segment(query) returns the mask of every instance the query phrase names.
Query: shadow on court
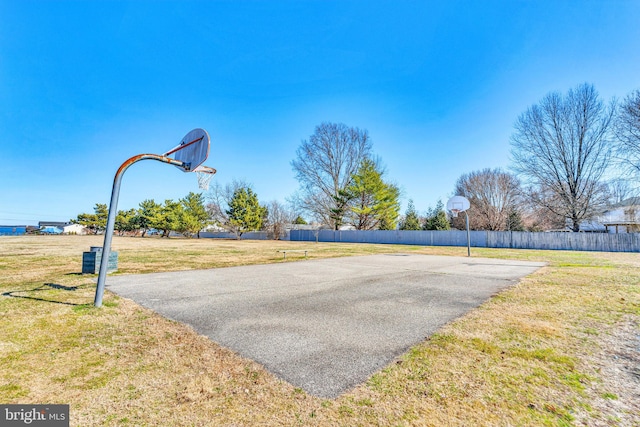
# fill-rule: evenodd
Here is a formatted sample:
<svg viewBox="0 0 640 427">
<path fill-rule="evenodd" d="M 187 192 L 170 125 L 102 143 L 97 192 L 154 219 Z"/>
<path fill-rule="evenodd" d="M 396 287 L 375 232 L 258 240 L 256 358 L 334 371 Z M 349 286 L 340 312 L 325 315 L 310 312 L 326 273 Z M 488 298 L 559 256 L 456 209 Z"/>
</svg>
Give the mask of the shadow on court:
<svg viewBox="0 0 640 427">
<path fill-rule="evenodd" d="M 313 395 L 324 398 L 334 398 L 363 382 L 412 346 L 423 341 L 443 325 L 473 309 L 498 292 L 516 283 L 520 278 L 537 270 L 544 263 L 476 258 L 394 254 L 339 258 L 264 265 L 112 277 L 107 278 L 107 288 L 169 318 L 188 324 L 214 341 L 260 363 L 277 376 Z"/>
</svg>

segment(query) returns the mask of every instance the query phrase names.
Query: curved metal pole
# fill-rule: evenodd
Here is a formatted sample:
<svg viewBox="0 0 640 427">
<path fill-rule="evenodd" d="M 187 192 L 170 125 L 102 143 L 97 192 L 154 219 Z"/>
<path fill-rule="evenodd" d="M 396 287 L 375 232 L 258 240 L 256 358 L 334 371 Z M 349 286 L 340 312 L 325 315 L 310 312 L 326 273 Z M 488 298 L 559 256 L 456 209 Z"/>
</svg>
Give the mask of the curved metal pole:
<svg viewBox="0 0 640 427">
<path fill-rule="evenodd" d="M 141 154 L 132 157 L 124 162 L 117 171 L 114 179 L 108 216 L 103 246 L 98 279 L 94 303 L 95 307 L 101 307 L 104 291 L 111 245 L 117 212 L 117 207 L 122 176 L 127 169 L 133 164 L 139 161 L 148 159 L 155 160 L 181 167 L 184 167 L 184 162 L 164 156 L 153 154 Z"/>
</svg>

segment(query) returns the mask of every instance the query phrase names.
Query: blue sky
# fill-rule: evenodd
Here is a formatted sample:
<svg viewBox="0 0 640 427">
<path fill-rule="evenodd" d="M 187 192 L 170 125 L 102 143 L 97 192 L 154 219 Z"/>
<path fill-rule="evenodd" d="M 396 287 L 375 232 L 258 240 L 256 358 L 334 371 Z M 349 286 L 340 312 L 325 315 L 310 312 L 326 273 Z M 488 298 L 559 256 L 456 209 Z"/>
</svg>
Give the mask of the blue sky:
<svg viewBox="0 0 640 427">
<path fill-rule="evenodd" d="M 312 134 L 316 125 L 327 120 L 369 130 L 375 152 L 387 168 L 387 178 L 403 188 L 403 211 L 410 197 L 420 212 L 451 196 L 459 175 L 488 167 L 509 168 L 509 140 L 516 117 L 550 91 L 566 91 L 583 82 L 593 83 L 604 99 L 622 98 L 640 85 L 640 1 L 420 1 L 411 2 L 347 1 L 202 1 L 0 1 L 0 191 L 0 224 L 33 224 L 40 220 L 64 221 L 93 210 L 95 203 L 108 203 L 115 171 L 128 157 L 143 153 L 162 153 L 175 146 L 191 128 L 205 127 L 213 138 L 208 164 L 219 171 L 214 179 L 223 184 L 237 178 L 252 183 L 261 201 L 284 200 L 298 188 L 290 163 L 300 142 Z M 135 208 L 144 199 L 178 199 L 197 189 L 196 177 L 160 162 L 144 161 L 132 166 L 124 175 L 118 209 Z"/>
</svg>

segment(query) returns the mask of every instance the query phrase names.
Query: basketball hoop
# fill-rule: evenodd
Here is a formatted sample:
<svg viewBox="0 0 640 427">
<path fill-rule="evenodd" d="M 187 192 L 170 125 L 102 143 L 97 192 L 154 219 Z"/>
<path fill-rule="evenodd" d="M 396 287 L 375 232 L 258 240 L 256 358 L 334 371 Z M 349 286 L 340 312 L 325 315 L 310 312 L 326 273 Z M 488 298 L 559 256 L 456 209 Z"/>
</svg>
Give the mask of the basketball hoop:
<svg viewBox="0 0 640 427">
<path fill-rule="evenodd" d="M 216 172 L 216 170 L 210 167 L 201 165 L 194 170 L 197 178 L 198 186 L 201 190 L 208 191 L 210 182 Z"/>
<path fill-rule="evenodd" d="M 101 307 L 103 298 L 111 243 L 114 232 L 117 207 L 121 184 L 122 176 L 131 165 L 142 160 L 154 160 L 173 165 L 185 172 L 196 172 L 199 188 L 206 191 L 213 176 L 217 171 L 213 168 L 202 165 L 209 155 L 210 143 L 210 137 L 204 129 L 197 128 L 189 132 L 182 140 L 179 145 L 161 155 L 155 154 L 139 154 L 128 159 L 118 169 L 114 178 L 106 227 L 104 234 L 104 241 L 94 302 L 95 307 Z"/>
<path fill-rule="evenodd" d="M 208 191 L 210 182 L 216 170 L 203 164 L 208 158 L 210 146 L 210 138 L 207 132 L 203 129 L 197 128 L 188 133 L 182 140 L 179 145 L 166 152 L 164 156 L 174 155 L 175 160 L 182 162 L 178 167 L 185 172 L 195 172 L 197 178 L 198 186 L 201 190 Z"/>
<path fill-rule="evenodd" d="M 468 256 L 471 257 L 470 251 L 471 241 L 470 237 L 469 222 L 469 217 L 467 211 L 470 207 L 470 203 L 468 199 L 462 196 L 454 196 L 448 200 L 447 204 L 447 208 L 452 214 L 452 218 L 457 218 L 460 212 L 465 212 L 466 221 L 467 241 L 467 248 Z"/>
</svg>

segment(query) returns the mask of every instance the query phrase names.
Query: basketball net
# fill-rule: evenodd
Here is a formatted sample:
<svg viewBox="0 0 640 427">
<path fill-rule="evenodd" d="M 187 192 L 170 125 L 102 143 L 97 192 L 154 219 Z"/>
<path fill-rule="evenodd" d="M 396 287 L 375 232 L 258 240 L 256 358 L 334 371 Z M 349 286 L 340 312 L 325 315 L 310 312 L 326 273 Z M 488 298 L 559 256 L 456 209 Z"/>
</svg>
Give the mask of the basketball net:
<svg viewBox="0 0 640 427">
<path fill-rule="evenodd" d="M 457 209 L 453 209 L 452 211 L 451 209 L 452 215 L 453 218 L 457 218 L 460 211 Z"/>
<path fill-rule="evenodd" d="M 210 167 L 204 166 L 200 166 L 194 170 L 196 175 L 199 189 L 206 191 L 208 191 L 210 182 L 216 172 L 216 170 Z"/>
</svg>

